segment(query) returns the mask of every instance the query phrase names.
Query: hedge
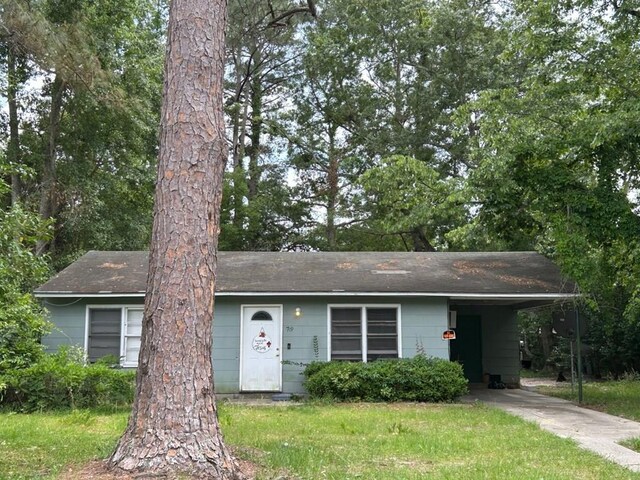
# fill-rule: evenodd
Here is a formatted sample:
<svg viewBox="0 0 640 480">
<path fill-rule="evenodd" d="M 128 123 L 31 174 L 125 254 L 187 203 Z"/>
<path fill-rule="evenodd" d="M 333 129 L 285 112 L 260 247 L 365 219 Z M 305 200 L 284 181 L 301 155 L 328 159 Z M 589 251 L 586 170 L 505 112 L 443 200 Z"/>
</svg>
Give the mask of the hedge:
<svg viewBox="0 0 640 480">
<path fill-rule="evenodd" d="M 379 360 L 368 363 L 356 363 L 340 361 L 324 362 L 314 362 L 308 365 L 303 372 L 305 379 L 305 387 L 312 398 L 326 398 L 342 401 L 404 401 L 427 402 L 451 402 L 468 392 L 467 381 L 463 374 L 462 366 L 455 362 L 420 355 L 407 359 Z"/>
<path fill-rule="evenodd" d="M 28 412 L 42 410 L 128 405 L 132 402 L 135 389 L 135 372 L 112 368 L 105 363 L 87 364 L 70 349 L 63 349 L 58 353 L 44 356 L 41 360 L 28 368 L 9 371 L 0 376 L 0 404 L 14 410 Z"/>
</svg>

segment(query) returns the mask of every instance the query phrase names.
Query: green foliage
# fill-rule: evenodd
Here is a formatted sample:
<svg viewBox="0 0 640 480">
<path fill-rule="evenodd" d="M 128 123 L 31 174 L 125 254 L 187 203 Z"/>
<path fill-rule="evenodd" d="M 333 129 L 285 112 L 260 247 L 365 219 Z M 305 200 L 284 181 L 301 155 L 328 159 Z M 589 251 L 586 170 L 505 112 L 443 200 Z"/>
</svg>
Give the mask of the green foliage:
<svg viewBox="0 0 640 480">
<path fill-rule="evenodd" d="M 57 354 L 46 355 L 33 365 L 27 368 L 5 372 L 0 378 L 0 383 L 6 384 L 2 403 L 12 409 L 28 412 L 42 410 L 127 405 L 133 400 L 135 381 L 135 372 L 113 369 L 102 363 L 85 366 L 83 352 L 63 347 Z"/>
<path fill-rule="evenodd" d="M 0 51 L 6 43 L 15 50 L 26 71 L 16 86 L 19 133 L 19 153 L 11 165 L 14 199 L 27 208 L 55 218 L 49 251 L 55 269 L 63 267 L 89 249 L 131 250 L 147 248 L 150 235 L 161 90 L 162 60 L 164 50 L 163 3 L 138 0 L 89 2 L 41 0 L 33 3 L 17 0 L 0 13 L 8 34 L 0 40 Z M 53 125 L 52 109 L 55 102 L 61 109 L 60 120 Z M 51 211 L 42 207 L 47 191 L 52 195 Z M 60 102 L 51 101 L 55 90 L 61 94 Z M 0 66 L 0 82 L 5 80 L 4 70 Z"/>
<path fill-rule="evenodd" d="M 473 155 L 475 168 L 470 172 L 468 186 L 480 205 L 474 223 L 508 249 L 535 249 L 554 259 L 568 277 L 576 281 L 585 300 L 582 310 L 591 327 L 584 339 L 592 348 L 591 359 L 597 372 L 619 374 L 625 370 L 639 368 L 640 313 L 637 309 L 640 278 L 638 187 L 640 178 L 638 167 L 640 112 L 634 99 L 640 94 L 640 84 L 632 72 L 639 67 L 637 19 L 613 2 L 568 2 L 519 0 L 502 26 L 507 39 L 506 49 L 499 59 L 514 76 L 505 88 L 485 90 L 478 100 L 458 110 L 460 127 L 465 131 L 470 120 L 476 121 L 478 128 Z"/>
<path fill-rule="evenodd" d="M 464 377 L 461 365 L 454 362 L 419 355 L 410 359 L 380 360 L 371 363 L 333 362 L 312 362 L 304 371 L 306 388 L 312 397 L 321 398 L 330 398 L 342 401 L 386 401 L 451 402 L 467 392 L 467 381 Z"/>
<path fill-rule="evenodd" d="M 49 325 L 45 318 L 45 312 L 30 292 L 36 286 L 45 280 L 49 273 L 47 258 L 37 256 L 32 252 L 37 239 L 48 238 L 49 224 L 40 221 L 38 217 L 23 210 L 17 205 L 5 211 L 0 211 L 0 374 L 8 370 L 27 367 L 43 355 L 39 339 L 49 331 Z"/>
<path fill-rule="evenodd" d="M 448 233 L 468 221 L 467 202 L 461 180 L 456 178 L 443 179 L 436 169 L 417 159 L 404 156 L 396 155 L 385 159 L 377 166 L 370 169 L 360 177 L 360 181 L 373 214 L 387 233 L 411 235 L 418 231 L 426 237 L 423 241 L 432 248 L 445 248 L 449 247 Z"/>
</svg>

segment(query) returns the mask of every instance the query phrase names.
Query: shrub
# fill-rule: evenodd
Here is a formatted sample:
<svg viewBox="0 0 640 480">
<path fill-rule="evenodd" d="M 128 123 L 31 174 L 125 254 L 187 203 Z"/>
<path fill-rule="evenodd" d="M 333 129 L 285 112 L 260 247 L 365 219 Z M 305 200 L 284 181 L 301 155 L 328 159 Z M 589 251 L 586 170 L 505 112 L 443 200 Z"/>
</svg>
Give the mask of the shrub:
<svg viewBox="0 0 640 480">
<path fill-rule="evenodd" d="M 104 406 L 116 406 L 130 403 L 133 398 L 135 383 L 135 371 L 114 370 L 103 364 L 84 365 L 82 356 L 72 349 L 62 349 L 58 353 L 44 356 L 40 361 L 30 367 L 5 373 L 0 379 L 0 383 L 5 385 L 0 401 L 14 410 L 27 411 Z"/>
<path fill-rule="evenodd" d="M 0 375 L 7 371 L 28 366 L 42 358 L 42 347 L 39 339 L 50 330 L 50 326 L 45 317 L 45 311 L 31 293 L 33 288 L 47 279 L 49 271 L 46 257 L 35 255 L 34 250 L 37 241 L 48 238 L 50 230 L 50 222 L 44 222 L 36 215 L 23 210 L 20 206 L 15 205 L 9 209 L 0 209 Z M 0 178 L 0 192 L 4 185 Z"/>
<path fill-rule="evenodd" d="M 467 381 L 464 377 L 461 365 L 454 362 L 419 355 L 409 359 L 379 360 L 370 363 L 326 362 L 319 366 L 317 361 L 309 365 L 304 371 L 306 389 L 313 398 L 330 398 L 342 401 L 406 401 L 429 402 L 450 402 L 467 392 Z"/>
</svg>

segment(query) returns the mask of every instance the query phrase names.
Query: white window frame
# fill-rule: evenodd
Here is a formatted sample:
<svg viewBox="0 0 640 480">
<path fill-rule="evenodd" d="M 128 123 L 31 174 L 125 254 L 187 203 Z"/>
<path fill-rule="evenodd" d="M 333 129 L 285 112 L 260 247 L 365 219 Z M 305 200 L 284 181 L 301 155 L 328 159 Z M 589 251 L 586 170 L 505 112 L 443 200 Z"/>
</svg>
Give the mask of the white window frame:
<svg viewBox="0 0 640 480">
<path fill-rule="evenodd" d="M 144 312 L 144 306 L 127 306 L 122 309 L 122 319 L 121 342 L 121 357 L 120 355 L 121 362 L 120 362 L 123 367 L 137 367 L 138 363 L 139 349 L 138 350 L 138 355 L 135 362 L 126 362 L 127 343 L 128 338 L 141 338 L 141 335 L 127 335 L 127 329 L 128 325 L 127 323 L 128 319 L 128 315 L 130 311 L 139 311 Z"/>
<path fill-rule="evenodd" d="M 327 360 L 331 361 L 332 357 L 331 344 L 332 337 L 331 324 L 331 312 L 332 308 L 359 308 L 361 313 L 361 334 L 362 362 L 367 363 L 368 342 L 367 335 L 367 323 L 366 310 L 369 308 L 395 308 L 397 311 L 397 340 L 398 358 L 402 358 L 402 321 L 401 304 L 360 303 L 356 304 L 350 303 L 341 303 L 337 304 L 327 304 Z"/>
<path fill-rule="evenodd" d="M 125 362 L 126 348 L 126 339 L 127 315 L 129 310 L 144 310 L 144 304 L 86 304 L 85 321 L 84 350 L 87 357 L 88 355 L 89 342 L 90 312 L 92 310 L 113 310 L 120 309 L 120 347 L 119 364 L 123 367 L 138 367 L 138 362 Z"/>
</svg>

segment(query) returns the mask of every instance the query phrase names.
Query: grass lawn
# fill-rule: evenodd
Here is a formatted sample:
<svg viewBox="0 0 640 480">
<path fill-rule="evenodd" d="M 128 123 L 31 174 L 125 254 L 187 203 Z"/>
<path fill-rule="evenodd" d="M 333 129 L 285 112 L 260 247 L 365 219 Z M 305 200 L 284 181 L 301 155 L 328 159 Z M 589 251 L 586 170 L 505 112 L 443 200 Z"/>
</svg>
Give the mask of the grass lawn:
<svg viewBox="0 0 640 480">
<path fill-rule="evenodd" d="M 614 415 L 638 421 L 640 421 L 640 381 L 634 380 L 621 380 L 617 381 L 587 382 L 583 384 L 583 405 Z M 572 395 L 570 382 L 566 385 L 549 387 L 538 387 L 537 391 L 544 394 L 578 402 L 577 401 L 577 384 Z"/>
<path fill-rule="evenodd" d="M 571 441 L 558 438 L 506 413 L 479 405 L 348 404 L 332 405 L 270 406 L 257 407 L 221 404 L 220 417 L 227 441 L 239 457 L 258 464 L 258 479 L 395 479 L 640 479 L 640 476 L 578 448 Z M 127 412 L 81 412 L 45 414 L 0 414 L 0 479 L 64 479 L 66 468 L 107 456 L 126 423 Z"/>
<path fill-rule="evenodd" d="M 583 405 L 597 410 L 636 421 L 640 421 L 640 380 L 620 380 L 617 381 L 590 382 L 583 384 Z M 577 402 L 577 385 L 572 393 L 571 384 L 559 386 L 547 387 L 539 387 L 535 389 L 540 393 Z M 640 437 L 622 442 L 625 447 L 640 452 Z"/>
</svg>

